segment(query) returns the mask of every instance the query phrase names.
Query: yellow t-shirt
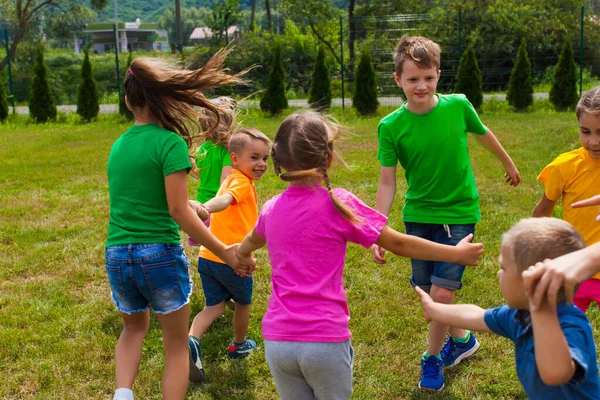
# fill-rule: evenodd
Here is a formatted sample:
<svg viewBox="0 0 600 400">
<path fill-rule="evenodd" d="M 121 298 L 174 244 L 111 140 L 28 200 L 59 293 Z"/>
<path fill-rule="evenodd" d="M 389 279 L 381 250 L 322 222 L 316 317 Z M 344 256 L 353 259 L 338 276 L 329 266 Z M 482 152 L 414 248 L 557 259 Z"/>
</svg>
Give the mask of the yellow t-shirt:
<svg viewBox="0 0 600 400">
<path fill-rule="evenodd" d="M 220 240 L 227 245 L 241 242 L 249 232 L 253 229 L 258 217 L 258 203 L 255 186 L 252 180 L 238 170 L 233 169 L 231 174 L 222 183 L 216 195 L 217 197 L 227 193 L 231 194 L 234 200 L 229 207 L 222 211 L 210 214 L 210 231 Z M 199 257 L 213 261 L 223 263 L 223 261 L 203 246 L 199 250 Z"/>
<path fill-rule="evenodd" d="M 591 158 L 586 149 L 582 147 L 576 150 L 559 155 L 554 161 L 544 168 L 537 179 L 545 185 L 545 195 L 549 200 L 556 201 L 562 198 L 563 218 L 572 225 L 580 232 L 588 246 L 600 241 L 600 223 L 595 219 L 599 212 L 597 207 L 572 208 L 570 204 L 600 194 L 600 160 Z M 600 273 L 593 278 L 600 279 Z"/>
</svg>

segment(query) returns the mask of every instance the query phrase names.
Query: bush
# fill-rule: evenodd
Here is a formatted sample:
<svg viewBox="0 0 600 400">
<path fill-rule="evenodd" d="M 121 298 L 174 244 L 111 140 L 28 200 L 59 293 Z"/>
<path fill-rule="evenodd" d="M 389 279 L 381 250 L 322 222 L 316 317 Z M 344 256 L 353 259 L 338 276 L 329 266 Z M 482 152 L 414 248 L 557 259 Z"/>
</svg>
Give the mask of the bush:
<svg viewBox="0 0 600 400">
<path fill-rule="evenodd" d="M 8 105 L 6 93 L 3 82 L 1 80 L 0 82 L 0 122 L 4 122 L 8 116 Z"/>
<path fill-rule="evenodd" d="M 127 107 L 125 101 L 125 91 L 124 82 L 128 71 L 132 61 L 132 52 L 128 52 L 127 61 L 125 65 L 124 71 L 121 75 L 121 85 L 119 101 L 119 111 L 120 115 L 124 116 L 129 120 L 133 120 L 133 115 L 131 111 Z"/>
<path fill-rule="evenodd" d="M 573 60 L 574 55 L 570 39 L 567 37 L 563 46 L 556 69 L 552 86 L 550 92 L 549 97 L 556 110 L 565 110 L 574 108 L 578 102 L 577 85 L 576 66 Z"/>
<path fill-rule="evenodd" d="M 518 110 L 524 110 L 533 104 L 533 86 L 531 70 L 531 65 L 528 58 L 526 47 L 526 40 L 523 38 L 519 47 L 516 60 L 510 77 L 507 94 L 507 102 Z"/>
<path fill-rule="evenodd" d="M 44 55 L 42 46 L 38 45 L 36 52 L 36 59 L 34 67 L 34 76 L 32 80 L 29 98 L 29 111 L 32 118 L 38 123 L 45 122 L 56 117 L 57 111 L 52 93 L 47 79 L 48 71 L 46 66 L 44 63 Z"/>
<path fill-rule="evenodd" d="M 467 98 L 476 109 L 480 108 L 483 102 L 482 83 L 482 76 L 477 61 L 474 50 L 472 45 L 469 45 L 466 51 L 462 54 L 457 74 L 454 92 L 465 94 Z"/>
<path fill-rule="evenodd" d="M 279 114 L 289 106 L 285 95 L 285 71 L 282 62 L 282 49 L 280 44 L 275 44 L 274 49 L 274 56 L 271 70 L 268 77 L 267 82 L 266 89 L 261 99 L 260 104 L 261 110 L 271 113 L 273 115 Z"/>
<path fill-rule="evenodd" d="M 325 62 L 325 51 L 322 45 L 319 48 L 317 57 L 311 79 L 311 84 L 309 92 L 309 104 L 317 110 L 325 110 L 331 107 L 332 98 L 331 85 L 329 74 L 329 70 Z"/>
<path fill-rule="evenodd" d="M 354 108 L 362 115 L 374 114 L 380 104 L 377 98 L 377 87 L 375 77 L 375 72 L 372 65 L 370 55 L 367 50 L 363 50 L 355 73 L 355 79 L 354 92 L 352 98 Z"/>
<path fill-rule="evenodd" d="M 84 58 L 81 69 L 81 73 L 82 81 L 79 87 L 79 92 L 77 104 L 77 113 L 81 116 L 84 121 L 90 121 L 95 118 L 96 118 L 99 112 L 98 93 L 96 83 L 93 76 L 91 63 L 90 63 L 88 50 L 84 50 Z"/>
</svg>

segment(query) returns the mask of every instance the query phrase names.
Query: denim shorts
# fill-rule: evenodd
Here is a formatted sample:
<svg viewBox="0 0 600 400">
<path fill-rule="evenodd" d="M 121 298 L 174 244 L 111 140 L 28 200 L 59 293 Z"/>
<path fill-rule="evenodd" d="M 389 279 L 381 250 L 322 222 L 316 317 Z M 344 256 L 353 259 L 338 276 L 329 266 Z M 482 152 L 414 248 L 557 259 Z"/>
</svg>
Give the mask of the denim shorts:
<svg viewBox="0 0 600 400">
<path fill-rule="evenodd" d="M 233 268 L 226 264 L 216 262 L 202 258 L 198 258 L 198 271 L 201 278 L 203 290 L 205 296 L 206 306 L 213 306 L 231 299 L 242 305 L 247 305 L 251 304 L 253 288 L 253 277 L 242 277 L 236 274 Z"/>
<path fill-rule="evenodd" d="M 418 286 L 429 293 L 432 283 L 439 287 L 451 290 L 459 290 L 462 286 L 462 277 L 465 266 L 457 263 L 411 259 L 412 273 L 410 280 L 413 286 Z M 475 224 L 452 224 L 448 225 L 405 222 L 406 232 L 407 234 L 420 237 L 440 244 L 451 245 L 456 245 L 464 238 L 475 231 Z"/>
<path fill-rule="evenodd" d="M 181 245 L 175 244 L 130 244 L 107 247 L 105 253 L 106 267 L 112 293 L 112 298 L 118 310 L 124 313 L 128 314 L 144 311 L 151 307 L 155 313 L 167 314 L 178 310 L 189 302 L 192 290 L 192 281 L 189 275 L 189 262 Z"/>
</svg>

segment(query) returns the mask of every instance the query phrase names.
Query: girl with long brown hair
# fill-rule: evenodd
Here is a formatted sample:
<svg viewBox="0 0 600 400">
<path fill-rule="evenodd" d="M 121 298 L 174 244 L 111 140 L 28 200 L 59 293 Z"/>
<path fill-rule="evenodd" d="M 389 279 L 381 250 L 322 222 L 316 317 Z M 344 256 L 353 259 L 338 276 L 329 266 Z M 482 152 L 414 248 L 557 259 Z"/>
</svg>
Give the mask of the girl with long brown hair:
<svg viewBox="0 0 600 400">
<path fill-rule="evenodd" d="M 116 346 L 115 364 L 117 389 L 114 399 L 133 399 L 132 387 L 142 355 L 142 344 L 149 326 L 149 306 L 155 312 L 162 328 L 166 362 L 162 382 L 163 399 L 183 399 L 187 388 L 189 365 L 187 334 L 190 310 L 189 305 L 192 284 L 188 271 L 188 261 L 180 242 L 179 228 L 234 267 L 243 270 L 232 246 L 226 246 L 212 235 L 188 204 L 187 174 L 191 167 L 188 151 L 200 133 L 199 118 L 207 120 L 208 132 L 217 128 L 224 110 L 204 97 L 203 91 L 219 85 L 242 82 L 241 74 L 228 75 L 222 67 L 229 50 L 222 50 L 214 55 L 202 69 L 185 70 L 163 60 L 148 58 L 135 58 L 130 66 L 124 82 L 127 107 L 133 112 L 135 123 L 114 144 L 110 153 L 107 170 L 110 200 L 110 216 L 106 246 L 106 266 L 114 303 L 122 316 L 124 326 Z M 250 258 L 244 261 L 248 265 L 253 265 L 254 261 Z M 212 111 L 206 114 L 203 109 Z"/>
</svg>

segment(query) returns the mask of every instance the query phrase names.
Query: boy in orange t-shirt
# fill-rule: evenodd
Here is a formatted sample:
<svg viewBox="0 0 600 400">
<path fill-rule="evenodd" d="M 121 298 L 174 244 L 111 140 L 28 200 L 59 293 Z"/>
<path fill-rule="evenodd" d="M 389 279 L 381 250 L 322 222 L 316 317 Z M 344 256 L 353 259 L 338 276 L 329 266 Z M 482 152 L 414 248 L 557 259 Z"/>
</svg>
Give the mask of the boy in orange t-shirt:
<svg viewBox="0 0 600 400">
<path fill-rule="evenodd" d="M 258 204 L 254 180 L 259 180 L 266 171 L 271 142 L 263 133 L 255 129 L 247 128 L 234 133 L 229 140 L 228 148 L 232 164 L 232 173 L 222 183 L 216 196 L 202 205 L 210 214 L 210 231 L 225 244 L 229 245 L 241 242 L 248 233 L 252 231 L 258 218 Z M 251 276 L 239 276 L 233 269 L 205 247 L 200 247 L 198 269 L 201 279 L 206 303 L 206 307 L 195 317 L 189 332 L 190 362 L 190 380 L 197 381 L 204 379 L 204 371 L 202 367 L 199 339 L 215 320 L 223 314 L 226 301 L 232 300 L 236 303 L 233 316 L 234 337 L 228 349 L 229 358 L 244 358 L 257 347 L 255 341 L 246 338 L 249 320 L 253 280 Z"/>
<path fill-rule="evenodd" d="M 533 217 L 542 217 L 551 216 L 557 201 L 562 198 L 563 212 L 563 218 L 577 229 L 584 239 L 587 246 L 600 242 L 600 226 L 595 219 L 597 210 L 591 207 L 583 208 L 573 208 L 570 204 L 592 197 L 598 193 L 598 182 L 600 182 L 600 86 L 584 93 L 577 106 L 576 114 L 579 122 L 581 147 L 575 150 L 560 155 L 551 163 L 543 169 L 537 179 L 545 185 L 543 197 L 536 206 L 533 213 Z M 574 304 L 584 312 L 593 300 L 600 305 L 600 273 L 589 280 L 581 283 L 574 297 Z"/>
</svg>

